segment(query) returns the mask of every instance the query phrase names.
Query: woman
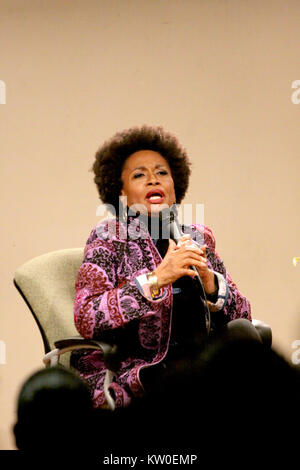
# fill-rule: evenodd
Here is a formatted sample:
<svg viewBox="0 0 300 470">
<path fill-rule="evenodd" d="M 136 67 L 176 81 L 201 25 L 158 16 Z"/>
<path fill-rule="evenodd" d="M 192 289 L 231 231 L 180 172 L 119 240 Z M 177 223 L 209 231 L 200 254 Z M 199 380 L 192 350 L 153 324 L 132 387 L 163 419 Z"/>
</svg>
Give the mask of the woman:
<svg viewBox="0 0 300 470">
<path fill-rule="evenodd" d="M 130 129 L 117 134 L 98 150 L 93 167 L 96 183 L 101 200 L 116 213 L 115 221 L 103 221 L 92 231 L 85 247 L 84 258 L 76 281 L 75 324 L 80 334 L 87 338 L 107 338 L 118 342 L 121 358 L 121 366 L 110 389 L 118 407 L 127 406 L 133 398 L 142 395 L 155 374 L 160 374 L 180 360 L 183 352 L 192 355 L 203 347 L 204 330 L 203 325 L 203 303 L 195 286 L 195 272 L 190 267 L 195 266 L 201 278 L 208 302 L 214 331 L 238 318 L 251 320 L 250 304 L 232 281 L 215 249 L 215 240 L 211 230 L 202 224 L 183 227 L 185 234 L 177 245 L 173 240 L 163 240 L 161 236 L 162 229 L 159 214 L 163 208 L 179 204 L 183 199 L 189 184 L 190 164 L 186 152 L 179 144 L 176 138 L 161 128 L 144 126 Z M 105 371 L 101 353 L 87 351 L 73 354 L 72 363 L 91 388 L 95 407 L 105 406 L 103 387 Z M 156 236 L 151 239 L 150 223 L 154 225 Z M 126 201 L 123 206 L 119 204 L 120 198 Z M 251 323 L 244 320 L 251 330 Z"/>
</svg>

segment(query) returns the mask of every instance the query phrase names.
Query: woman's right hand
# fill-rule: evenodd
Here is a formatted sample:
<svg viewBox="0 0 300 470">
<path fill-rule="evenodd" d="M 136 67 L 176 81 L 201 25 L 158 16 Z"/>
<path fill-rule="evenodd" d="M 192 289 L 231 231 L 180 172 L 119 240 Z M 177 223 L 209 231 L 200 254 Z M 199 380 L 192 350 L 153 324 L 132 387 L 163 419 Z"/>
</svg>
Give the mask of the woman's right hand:
<svg viewBox="0 0 300 470">
<path fill-rule="evenodd" d="M 158 282 L 158 287 L 161 288 L 174 282 L 182 276 L 188 276 L 193 277 L 197 274 L 189 266 L 195 266 L 199 268 L 207 267 L 207 261 L 203 250 L 196 245 L 192 244 L 189 236 L 183 236 L 178 245 L 170 238 L 168 250 L 160 265 L 155 270 Z"/>
</svg>

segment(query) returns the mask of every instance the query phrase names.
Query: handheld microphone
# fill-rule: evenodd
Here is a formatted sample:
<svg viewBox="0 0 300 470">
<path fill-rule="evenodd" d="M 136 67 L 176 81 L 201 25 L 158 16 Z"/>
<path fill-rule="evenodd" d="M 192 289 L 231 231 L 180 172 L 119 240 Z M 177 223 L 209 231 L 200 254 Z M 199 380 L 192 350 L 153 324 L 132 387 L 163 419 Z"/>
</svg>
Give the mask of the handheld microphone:
<svg viewBox="0 0 300 470">
<path fill-rule="evenodd" d="M 170 238 L 174 240 L 178 245 L 179 240 L 183 235 L 177 217 L 177 210 L 174 205 L 170 208 L 165 208 L 160 212 L 159 216 L 162 223 L 162 232 L 163 238 Z M 189 267 L 195 272 L 197 277 L 202 285 L 202 282 L 196 267 L 194 266 Z"/>
<path fill-rule="evenodd" d="M 177 217 L 177 209 L 175 205 L 169 208 L 165 208 L 159 213 L 159 217 L 162 225 L 162 232 L 163 238 L 170 238 L 174 240 L 177 245 L 179 240 L 183 235 Z M 204 287 L 200 276 L 196 267 L 192 265 L 190 268 L 195 272 L 198 285 L 200 288 L 200 295 L 203 301 L 205 308 L 205 318 L 206 330 L 208 334 L 210 330 L 210 312 L 207 304 L 207 300 Z"/>
<path fill-rule="evenodd" d="M 170 238 L 174 240 L 177 244 L 182 234 L 177 218 L 177 210 L 175 204 L 174 206 L 163 208 L 159 214 L 159 218 L 162 226 L 162 232 L 163 238 L 169 239 Z"/>
</svg>

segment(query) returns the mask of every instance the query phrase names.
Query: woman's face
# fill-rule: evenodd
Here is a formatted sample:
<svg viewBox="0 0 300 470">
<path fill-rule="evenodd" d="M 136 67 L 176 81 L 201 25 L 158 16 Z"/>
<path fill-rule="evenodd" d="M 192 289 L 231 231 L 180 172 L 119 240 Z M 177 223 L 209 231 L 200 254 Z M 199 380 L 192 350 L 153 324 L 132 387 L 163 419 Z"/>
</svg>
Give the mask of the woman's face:
<svg viewBox="0 0 300 470">
<path fill-rule="evenodd" d="M 126 160 L 122 169 L 121 178 L 123 185 L 121 196 L 127 196 L 127 206 L 130 207 L 136 204 L 139 204 L 138 210 L 143 213 L 147 212 L 150 215 L 160 212 L 165 207 L 171 207 L 176 201 L 174 183 L 168 162 L 157 152 L 150 150 L 141 150 L 130 155 Z"/>
</svg>

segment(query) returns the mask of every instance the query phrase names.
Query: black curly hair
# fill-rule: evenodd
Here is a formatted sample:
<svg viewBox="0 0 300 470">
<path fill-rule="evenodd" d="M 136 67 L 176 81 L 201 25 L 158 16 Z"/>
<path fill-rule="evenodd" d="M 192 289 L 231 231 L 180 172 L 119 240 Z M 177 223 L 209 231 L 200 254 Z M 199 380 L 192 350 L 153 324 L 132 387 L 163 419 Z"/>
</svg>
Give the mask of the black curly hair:
<svg viewBox="0 0 300 470">
<path fill-rule="evenodd" d="M 117 215 L 119 208 L 119 197 L 121 193 L 122 186 L 121 175 L 124 164 L 127 158 L 132 154 L 141 150 L 150 150 L 155 151 L 165 158 L 170 167 L 174 183 L 176 198 L 176 203 L 180 203 L 184 197 L 189 184 L 190 168 L 191 164 L 185 150 L 179 143 L 175 136 L 167 132 L 160 126 L 155 127 L 144 125 L 140 127 L 133 127 L 117 133 L 109 140 L 104 143 L 97 151 L 92 169 L 94 173 L 94 181 L 96 184 L 100 198 L 102 202 L 114 206 Z"/>
</svg>

